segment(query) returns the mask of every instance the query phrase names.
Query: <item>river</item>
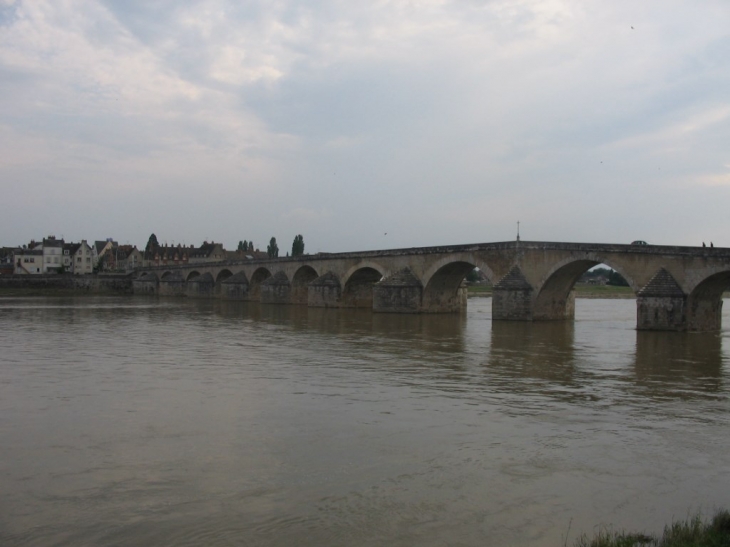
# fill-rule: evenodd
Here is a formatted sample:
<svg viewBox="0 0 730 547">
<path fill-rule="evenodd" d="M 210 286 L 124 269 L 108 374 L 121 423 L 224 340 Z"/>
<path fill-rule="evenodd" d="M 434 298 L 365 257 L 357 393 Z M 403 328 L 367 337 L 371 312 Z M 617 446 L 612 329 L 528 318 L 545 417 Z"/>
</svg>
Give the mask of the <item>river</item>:
<svg viewBox="0 0 730 547">
<path fill-rule="evenodd" d="M 574 323 L 491 323 L 491 298 L 470 299 L 466 315 L 417 316 L 182 299 L 81 297 L 77 298 L 1 298 L 0 307 L 0 545 L 7 546 L 538 546 L 562 546 L 602 526 L 656 532 L 673 519 L 730 505 L 730 319 L 726 302 L 721 333 L 701 334 L 636 332 L 634 300 L 577 300 Z"/>
</svg>

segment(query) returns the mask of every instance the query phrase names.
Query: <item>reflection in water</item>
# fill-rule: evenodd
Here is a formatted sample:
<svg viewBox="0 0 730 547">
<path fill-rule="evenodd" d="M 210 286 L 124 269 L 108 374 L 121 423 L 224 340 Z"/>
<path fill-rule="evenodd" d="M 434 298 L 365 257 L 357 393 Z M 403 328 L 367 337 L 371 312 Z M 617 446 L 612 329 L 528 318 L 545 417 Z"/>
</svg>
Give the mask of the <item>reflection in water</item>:
<svg viewBox="0 0 730 547">
<path fill-rule="evenodd" d="M 579 302 L 576 322 L 491 322 L 490 299 L 471 300 L 466 315 L 404 315 L 191 299 L 63 298 L 55 299 L 0 299 L 0 544 L 46 546 L 178 545 L 355 546 L 526 546 L 560 545 L 600 524 L 657 531 L 674 516 L 696 508 L 726 505 L 730 478 L 728 339 L 713 335 L 636 332 L 634 302 Z"/>
<path fill-rule="evenodd" d="M 678 397 L 691 398 L 699 392 L 716 392 L 721 389 L 723 360 L 721 336 L 717 333 L 681 333 L 636 331 L 636 349 L 635 370 L 637 383 L 647 389 L 647 394 L 656 397 Z"/>
<path fill-rule="evenodd" d="M 503 374 L 514 377 L 522 377 L 568 385 L 572 382 L 575 364 L 574 351 L 574 323 L 570 321 L 557 321 L 534 323 L 527 322 L 495 321 L 492 325 L 491 348 L 489 363 L 490 369 L 501 370 Z"/>
<path fill-rule="evenodd" d="M 234 319 L 245 318 L 256 321 L 262 321 L 291 328 L 295 330 L 308 330 L 355 339 L 363 336 L 403 343 L 418 342 L 428 346 L 432 351 L 455 352 L 462 352 L 464 348 L 463 332 L 466 319 L 462 314 L 437 315 L 433 314 L 414 315 L 408 314 L 384 314 L 356 308 L 343 310 L 297 306 L 272 305 L 243 302 L 229 302 L 201 301 L 193 304 L 200 310 L 213 310 L 218 315 L 226 319 Z"/>
</svg>

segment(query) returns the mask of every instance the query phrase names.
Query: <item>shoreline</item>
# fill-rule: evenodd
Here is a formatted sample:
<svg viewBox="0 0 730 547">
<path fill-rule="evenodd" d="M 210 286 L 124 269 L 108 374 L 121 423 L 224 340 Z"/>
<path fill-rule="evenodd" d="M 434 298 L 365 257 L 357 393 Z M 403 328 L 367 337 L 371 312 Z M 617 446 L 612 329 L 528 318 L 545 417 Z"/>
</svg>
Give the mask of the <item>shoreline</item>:
<svg viewBox="0 0 730 547">
<path fill-rule="evenodd" d="M 576 298 L 605 299 L 635 299 L 636 295 L 630 287 L 626 287 L 603 285 L 576 285 L 574 288 Z M 467 287 L 467 294 L 469 298 L 491 297 L 493 292 L 491 286 L 472 285 Z"/>
</svg>

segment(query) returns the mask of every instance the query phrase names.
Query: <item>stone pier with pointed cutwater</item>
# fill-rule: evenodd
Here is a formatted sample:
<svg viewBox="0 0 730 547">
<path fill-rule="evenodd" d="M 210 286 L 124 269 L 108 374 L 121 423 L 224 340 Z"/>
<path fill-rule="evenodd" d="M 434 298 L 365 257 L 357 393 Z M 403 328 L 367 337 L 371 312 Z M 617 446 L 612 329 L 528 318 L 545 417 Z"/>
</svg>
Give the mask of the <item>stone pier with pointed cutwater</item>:
<svg viewBox="0 0 730 547">
<path fill-rule="evenodd" d="M 175 272 L 164 276 L 159 280 L 158 291 L 159 295 L 164 296 L 182 296 L 186 295 L 186 281 L 181 271 L 175 271 Z"/>
<path fill-rule="evenodd" d="M 673 277 L 666 269 L 661 268 L 648 284 L 637 293 L 637 330 L 643 330 L 682 331 L 687 329 L 687 296 Z"/>
<path fill-rule="evenodd" d="M 245 272 L 241 271 L 222 281 L 220 294 L 221 298 L 231 300 L 248 300 L 249 294 L 249 283 Z"/>
<path fill-rule="evenodd" d="M 264 280 L 261 284 L 261 295 L 260 297 L 261 303 L 276 304 L 287 304 L 291 303 L 291 284 L 285 272 L 281 271 Z"/>
<path fill-rule="evenodd" d="M 410 269 L 404 268 L 376 283 L 373 288 L 373 311 L 388 313 L 416 313 L 420 311 L 429 311 L 420 309 L 423 291 L 423 285 Z"/>
<path fill-rule="evenodd" d="M 342 288 L 341 283 L 337 275 L 330 271 L 317 278 L 308 285 L 308 306 L 312 307 L 333 308 L 339 307 L 342 293 Z"/>
<path fill-rule="evenodd" d="M 150 295 L 154 295 L 158 293 L 159 281 L 156 275 L 151 272 L 147 272 L 132 281 L 133 294 Z"/>
<path fill-rule="evenodd" d="M 215 281 L 211 273 L 207 272 L 188 280 L 186 288 L 188 297 L 197 298 L 211 298 L 214 294 Z"/>
<path fill-rule="evenodd" d="M 526 321 L 533 321 L 533 296 L 534 290 L 532 286 L 526 279 L 518 266 L 515 266 L 493 286 L 492 316 L 493 320 Z"/>
</svg>

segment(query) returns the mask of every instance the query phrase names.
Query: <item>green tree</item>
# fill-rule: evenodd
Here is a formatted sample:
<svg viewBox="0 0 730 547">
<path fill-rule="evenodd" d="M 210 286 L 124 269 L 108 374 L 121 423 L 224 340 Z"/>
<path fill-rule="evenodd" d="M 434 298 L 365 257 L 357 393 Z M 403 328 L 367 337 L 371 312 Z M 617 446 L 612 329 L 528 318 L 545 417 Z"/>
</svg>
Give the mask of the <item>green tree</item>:
<svg viewBox="0 0 730 547">
<path fill-rule="evenodd" d="M 467 274 L 466 279 L 468 282 L 472 282 L 473 283 L 479 281 L 480 281 L 481 277 L 477 268 L 474 268 L 472 271 Z"/>
<path fill-rule="evenodd" d="M 607 284 L 615 286 L 629 286 L 628 282 L 625 279 L 622 275 L 612 269 L 608 276 Z"/>
<path fill-rule="evenodd" d="M 254 245 L 252 241 L 249 241 L 248 247 L 248 251 L 253 252 L 254 250 Z"/>
<path fill-rule="evenodd" d="M 270 258 L 274 258 L 278 257 L 278 251 L 279 251 L 277 243 L 275 237 L 272 237 L 269 244 L 267 248 L 267 253 L 269 257 Z"/>
<path fill-rule="evenodd" d="M 248 249 L 248 242 L 245 240 L 241 241 L 239 241 L 237 249 L 239 251 L 247 251 Z"/>
<path fill-rule="evenodd" d="M 149 238 L 145 249 L 146 254 L 151 252 L 154 253 L 159 247 L 158 239 L 154 233 L 152 233 Z"/>
<path fill-rule="evenodd" d="M 300 234 L 295 237 L 293 241 L 291 255 L 292 257 L 304 255 L 304 246 L 303 236 Z"/>
<path fill-rule="evenodd" d="M 106 270 L 108 266 L 108 257 L 109 259 L 108 252 L 103 254 L 99 257 L 97 264 L 94 268 L 94 272 L 101 272 Z"/>
</svg>

